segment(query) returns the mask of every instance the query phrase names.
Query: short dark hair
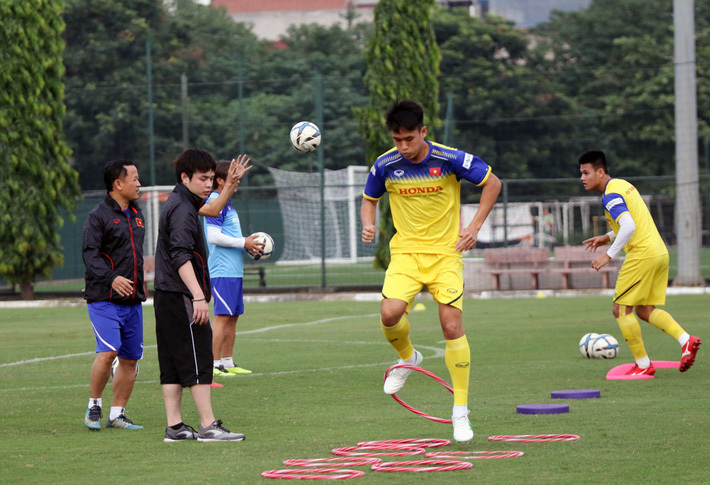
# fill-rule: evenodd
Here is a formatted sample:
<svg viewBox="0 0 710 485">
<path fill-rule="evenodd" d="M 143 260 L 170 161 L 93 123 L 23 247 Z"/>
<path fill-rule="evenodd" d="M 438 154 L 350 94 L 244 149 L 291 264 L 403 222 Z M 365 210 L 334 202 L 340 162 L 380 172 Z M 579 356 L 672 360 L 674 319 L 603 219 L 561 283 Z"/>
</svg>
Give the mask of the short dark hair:
<svg viewBox="0 0 710 485">
<path fill-rule="evenodd" d="M 197 148 L 188 148 L 181 153 L 173 162 L 175 169 L 176 179 L 179 184 L 181 181 L 181 174 L 185 172 L 190 180 L 195 172 L 204 172 L 214 171 L 216 167 L 214 159 L 208 151 Z"/>
<path fill-rule="evenodd" d="M 215 174 L 213 182 L 213 190 L 216 190 L 218 188 L 219 184 L 217 179 L 220 178 L 226 182 L 228 176 L 229 168 L 231 164 L 231 161 L 225 160 L 223 159 L 216 162 Z"/>
<path fill-rule="evenodd" d="M 595 170 L 602 168 L 606 174 L 608 172 L 607 167 L 607 163 L 605 155 L 603 151 L 596 150 L 592 150 L 585 153 L 579 157 L 579 165 L 587 164 L 591 164 Z"/>
<path fill-rule="evenodd" d="M 134 165 L 134 162 L 124 159 L 118 159 L 107 162 L 104 166 L 104 182 L 107 192 L 108 193 L 113 191 L 113 182 L 127 175 L 127 169 L 124 167 Z"/>
<path fill-rule="evenodd" d="M 417 102 L 405 99 L 403 100 L 398 100 L 392 103 L 386 113 L 386 127 L 393 132 L 398 132 L 403 128 L 408 131 L 420 130 L 423 126 L 423 120 L 424 112 L 422 107 Z"/>
</svg>

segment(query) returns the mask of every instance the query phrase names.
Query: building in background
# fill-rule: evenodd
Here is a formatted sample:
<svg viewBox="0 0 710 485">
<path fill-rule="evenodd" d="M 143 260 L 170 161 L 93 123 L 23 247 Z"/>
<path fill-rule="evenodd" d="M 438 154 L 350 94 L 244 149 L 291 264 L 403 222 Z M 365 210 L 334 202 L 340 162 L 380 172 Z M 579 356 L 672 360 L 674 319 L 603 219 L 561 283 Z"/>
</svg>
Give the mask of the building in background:
<svg viewBox="0 0 710 485">
<path fill-rule="evenodd" d="M 289 26 L 314 23 L 328 26 L 335 24 L 346 26 L 348 11 L 351 7 L 356 15 L 355 22 L 371 22 L 374 17 L 374 9 L 379 0 L 211 0 L 210 5 L 215 8 L 225 8 L 228 14 L 236 21 L 251 25 L 253 33 L 260 38 L 276 41 L 285 34 Z M 547 20 L 552 10 L 563 10 L 568 11 L 586 8 L 593 0 L 436 0 L 441 7 L 468 7 L 472 15 L 480 17 L 489 13 L 513 20 L 517 28 L 528 28 Z"/>
<path fill-rule="evenodd" d="M 553 10 L 572 11 L 581 10 L 586 8 L 591 4 L 592 0 L 475 0 L 473 2 L 475 11 L 478 16 L 482 14 L 489 13 L 514 21 L 517 28 L 530 28 L 549 19 L 550 14 Z"/>
</svg>

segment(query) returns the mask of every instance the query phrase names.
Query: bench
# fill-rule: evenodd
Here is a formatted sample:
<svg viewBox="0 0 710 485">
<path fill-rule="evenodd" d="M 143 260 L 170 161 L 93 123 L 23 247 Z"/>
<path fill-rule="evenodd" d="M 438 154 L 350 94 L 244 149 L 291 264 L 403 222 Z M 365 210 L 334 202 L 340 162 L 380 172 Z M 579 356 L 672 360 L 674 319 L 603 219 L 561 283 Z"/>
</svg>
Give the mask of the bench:
<svg viewBox="0 0 710 485">
<path fill-rule="evenodd" d="M 249 274 L 258 276 L 259 280 L 259 287 L 263 288 L 266 287 L 265 274 L 265 270 L 263 266 L 249 265 L 244 265 L 244 274 L 245 278 Z M 155 256 L 144 256 L 144 282 L 146 283 L 154 281 L 155 273 Z"/>
<path fill-rule="evenodd" d="M 598 271 L 591 267 L 591 263 L 598 255 L 603 253 L 604 248 L 600 248 L 595 252 L 587 252 L 583 246 L 562 246 L 554 248 L 554 260 L 562 266 L 553 268 L 548 271 L 562 275 L 562 289 L 568 289 L 571 287 L 570 282 L 570 276 L 574 274 L 600 274 L 602 277 L 602 284 L 605 289 L 610 287 L 610 274 L 614 273 L 618 273 L 622 262 L 618 259 L 614 259 L 607 265 Z"/>
<path fill-rule="evenodd" d="M 531 276 L 532 289 L 539 289 L 538 275 L 549 270 L 545 267 L 549 260 L 549 250 L 545 248 L 529 248 L 513 247 L 511 248 L 491 248 L 483 250 L 484 261 L 489 267 L 481 271 L 492 275 L 493 281 L 493 286 L 495 291 L 500 291 L 500 276 L 504 275 L 527 274 Z"/>
</svg>

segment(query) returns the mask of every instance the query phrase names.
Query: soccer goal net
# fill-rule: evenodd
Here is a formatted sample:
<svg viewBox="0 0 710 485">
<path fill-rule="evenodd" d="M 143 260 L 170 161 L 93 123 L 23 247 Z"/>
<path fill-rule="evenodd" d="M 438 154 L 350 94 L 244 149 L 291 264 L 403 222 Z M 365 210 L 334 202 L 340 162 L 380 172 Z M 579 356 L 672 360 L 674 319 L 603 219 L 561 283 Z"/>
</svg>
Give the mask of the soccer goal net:
<svg viewBox="0 0 710 485">
<path fill-rule="evenodd" d="M 360 257 L 373 256 L 374 244 L 366 246 L 360 242 L 361 227 L 359 213 L 362 194 L 368 173 L 367 166 L 350 166 L 341 170 L 324 170 L 324 189 L 322 198 L 320 172 L 306 173 L 269 168 L 277 189 L 284 230 L 284 251 L 279 261 L 321 261 L 321 234 L 325 233 L 325 258 L 331 262 L 344 261 L 356 261 Z M 324 209 L 324 223 L 321 225 L 321 205 Z"/>
</svg>

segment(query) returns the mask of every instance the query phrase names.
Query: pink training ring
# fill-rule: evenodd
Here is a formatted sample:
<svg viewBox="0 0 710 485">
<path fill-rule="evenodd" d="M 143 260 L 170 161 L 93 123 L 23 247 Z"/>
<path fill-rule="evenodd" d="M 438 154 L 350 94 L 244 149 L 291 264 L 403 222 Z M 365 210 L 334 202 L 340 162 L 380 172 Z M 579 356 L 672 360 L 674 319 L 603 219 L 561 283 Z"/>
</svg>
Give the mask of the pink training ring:
<svg viewBox="0 0 710 485">
<path fill-rule="evenodd" d="M 380 440 L 361 442 L 357 445 L 390 444 L 396 444 L 415 445 L 419 447 L 428 448 L 447 446 L 451 444 L 451 441 L 446 439 L 428 439 L 425 438 L 421 439 L 402 439 Z"/>
<path fill-rule="evenodd" d="M 333 449 L 331 452 L 336 455 L 353 457 L 374 456 L 399 456 L 422 455 L 427 451 L 423 448 L 418 446 L 412 445 L 383 444 L 383 445 L 374 444 L 372 445 L 360 445 Z M 380 451 L 382 450 L 397 450 L 395 451 Z"/>
<path fill-rule="evenodd" d="M 572 441 L 579 440 L 580 436 L 572 434 L 544 434 L 540 435 L 506 435 L 492 436 L 487 439 L 490 441 L 499 441 L 532 442 L 562 441 Z"/>
<path fill-rule="evenodd" d="M 343 479 L 356 478 L 365 476 L 364 472 L 357 470 L 336 469 L 328 468 L 316 468 L 312 469 L 294 469 L 270 470 L 262 472 L 261 476 L 265 478 L 280 479 Z"/>
<path fill-rule="evenodd" d="M 430 452 L 425 454 L 426 457 L 455 459 L 459 460 L 464 459 L 468 460 L 471 459 L 495 459 L 510 458 L 524 456 L 524 453 L 520 451 L 452 451 L 448 452 Z"/>
<path fill-rule="evenodd" d="M 282 463 L 287 466 L 306 467 L 344 467 L 369 466 L 381 463 L 383 460 L 379 458 L 370 458 L 364 457 L 360 458 L 356 457 L 334 457 L 330 458 L 300 459 L 292 459 L 286 460 Z"/>
<path fill-rule="evenodd" d="M 420 367 L 407 364 L 397 364 L 390 367 L 385 371 L 384 377 L 385 381 L 391 370 L 398 368 L 407 368 L 421 373 L 432 378 L 440 383 L 445 387 L 453 394 L 453 389 L 447 382 L 435 374 Z M 447 419 L 435 417 L 421 411 L 408 404 L 401 399 L 396 394 L 392 394 L 393 399 L 394 399 L 404 407 L 412 412 L 432 421 L 443 423 L 452 423 L 452 419 Z"/>
<path fill-rule="evenodd" d="M 417 461 L 385 462 L 378 465 L 374 465 L 370 468 L 374 471 L 403 472 L 421 472 L 444 471 L 449 471 L 469 469 L 473 467 L 472 462 L 467 462 L 443 460 L 419 460 Z"/>
</svg>

